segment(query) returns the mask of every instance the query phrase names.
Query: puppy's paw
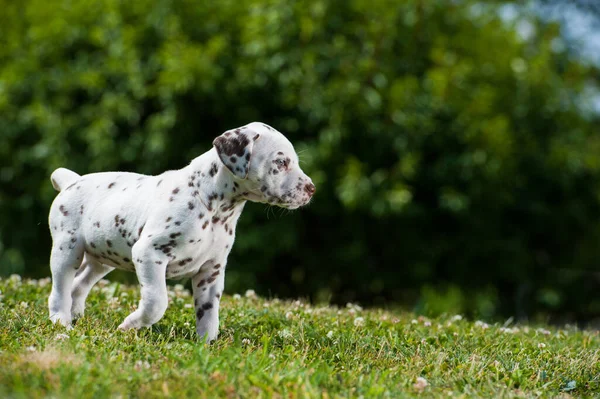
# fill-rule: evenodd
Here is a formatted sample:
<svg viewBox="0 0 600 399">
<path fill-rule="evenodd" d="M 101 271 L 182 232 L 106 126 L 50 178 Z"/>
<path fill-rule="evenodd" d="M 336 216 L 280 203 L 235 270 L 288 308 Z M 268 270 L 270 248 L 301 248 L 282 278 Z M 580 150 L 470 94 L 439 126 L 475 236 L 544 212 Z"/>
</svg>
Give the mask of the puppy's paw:
<svg viewBox="0 0 600 399">
<path fill-rule="evenodd" d="M 77 303 L 77 301 L 73 301 L 71 312 L 72 319 L 77 319 L 83 317 L 85 308 L 84 304 Z"/>
<path fill-rule="evenodd" d="M 59 313 L 57 313 L 50 316 L 50 319 L 53 324 L 57 324 L 57 323 L 67 328 L 67 330 L 73 329 L 71 324 L 72 322 L 71 316 Z"/>
<path fill-rule="evenodd" d="M 119 325 L 117 329 L 121 331 L 126 331 L 132 329 L 138 329 L 139 327 L 140 326 L 136 326 L 133 322 L 128 319 L 130 318 L 126 318 L 124 322 Z"/>
<path fill-rule="evenodd" d="M 197 332 L 198 336 L 202 342 L 205 342 L 210 343 L 216 340 L 218 336 L 219 331 L 218 330 L 218 325 L 216 322 L 215 324 L 199 327 L 197 327 Z"/>
<path fill-rule="evenodd" d="M 132 329 L 139 329 L 143 327 L 149 327 L 153 324 L 149 323 L 145 323 L 143 320 L 143 316 L 140 312 L 136 310 L 136 311 L 126 317 L 124 321 L 118 326 L 118 330 L 124 331 Z"/>
</svg>

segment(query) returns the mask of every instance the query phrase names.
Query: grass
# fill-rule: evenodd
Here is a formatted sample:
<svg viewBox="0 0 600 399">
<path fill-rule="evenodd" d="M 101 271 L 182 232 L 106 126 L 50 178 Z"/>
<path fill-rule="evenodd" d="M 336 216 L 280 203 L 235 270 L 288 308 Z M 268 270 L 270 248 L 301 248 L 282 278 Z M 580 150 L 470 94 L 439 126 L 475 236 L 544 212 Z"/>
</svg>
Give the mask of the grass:
<svg viewBox="0 0 600 399">
<path fill-rule="evenodd" d="M 138 288 L 102 280 L 91 293 L 86 314 L 70 332 L 48 321 L 46 303 L 50 288 L 48 279 L 23 281 L 14 276 L 0 281 L 0 398 L 173 397 L 292 397 L 495 397 L 600 397 L 600 337 L 597 331 L 580 331 L 572 327 L 558 329 L 536 326 L 501 326 L 469 321 L 450 315 L 433 319 L 419 318 L 410 313 L 392 312 L 379 309 L 364 310 L 354 304 L 343 308 L 315 306 L 299 301 L 266 300 L 252 295 L 225 296 L 222 302 L 220 338 L 209 346 L 196 339 L 190 293 L 180 286 L 170 289 L 170 305 L 164 318 L 151 329 L 121 333 L 115 329 L 140 299 Z"/>
</svg>

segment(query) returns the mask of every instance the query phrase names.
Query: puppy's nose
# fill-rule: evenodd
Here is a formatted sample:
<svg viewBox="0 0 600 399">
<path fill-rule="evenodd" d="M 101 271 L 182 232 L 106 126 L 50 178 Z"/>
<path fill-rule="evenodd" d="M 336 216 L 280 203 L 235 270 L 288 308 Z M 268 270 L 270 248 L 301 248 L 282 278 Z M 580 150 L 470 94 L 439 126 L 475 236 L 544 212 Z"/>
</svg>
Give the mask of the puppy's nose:
<svg viewBox="0 0 600 399">
<path fill-rule="evenodd" d="M 304 190 L 311 196 L 313 195 L 316 189 L 315 185 L 312 183 L 308 183 L 304 186 Z"/>
</svg>

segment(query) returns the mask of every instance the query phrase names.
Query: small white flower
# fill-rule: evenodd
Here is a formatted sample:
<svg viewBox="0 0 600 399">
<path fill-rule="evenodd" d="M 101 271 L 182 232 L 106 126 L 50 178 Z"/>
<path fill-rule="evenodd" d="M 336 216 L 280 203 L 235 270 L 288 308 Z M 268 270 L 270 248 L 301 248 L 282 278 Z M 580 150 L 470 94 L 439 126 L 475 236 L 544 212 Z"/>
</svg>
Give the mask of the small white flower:
<svg viewBox="0 0 600 399">
<path fill-rule="evenodd" d="M 267 302 L 266 301 L 263 305 L 264 308 L 266 308 L 270 307 L 270 304 Z"/>
<path fill-rule="evenodd" d="M 150 368 L 150 365 L 148 361 L 143 361 L 139 360 L 135 362 L 134 369 L 137 371 L 143 370 L 141 369 L 146 369 Z"/>
<path fill-rule="evenodd" d="M 185 327 L 189 327 L 192 325 L 188 322 L 185 322 L 184 325 Z"/>
<path fill-rule="evenodd" d="M 184 290 L 184 286 L 180 284 L 176 284 L 175 286 L 174 284 L 174 290 L 177 291 L 182 291 Z"/>
<path fill-rule="evenodd" d="M 418 321 L 416 319 L 412 319 L 411 322 L 411 324 L 418 324 Z"/>
<path fill-rule="evenodd" d="M 354 319 L 354 326 L 359 327 L 364 325 L 365 323 L 364 318 L 362 317 L 358 317 Z"/>
<path fill-rule="evenodd" d="M 416 380 L 415 384 L 413 384 L 413 388 L 419 392 L 423 392 L 428 385 L 428 381 L 424 378 L 422 377 L 418 377 Z"/>
<path fill-rule="evenodd" d="M 98 286 L 102 288 L 105 287 L 110 284 L 110 281 L 106 279 L 101 279 L 97 284 Z"/>
<path fill-rule="evenodd" d="M 245 296 L 247 298 L 253 299 L 257 297 L 257 296 L 254 290 L 250 289 L 246 291 Z"/>
<path fill-rule="evenodd" d="M 544 343 L 539 343 L 538 346 L 538 348 L 542 349 L 546 347 L 546 344 Z"/>
<path fill-rule="evenodd" d="M 63 333 L 60 333 L 55 336 L 55 340 L 61 340 L 68 339 L 69 337 L 68 335 Z"/>
<path fill-rule="evenodd" d="M 451 321 L 455 322 L 458 321 L 462 320 L 464 316 L 456 314 L 458 315 L 454 315 L 451 319 Z"/>
<path fill-rule="evenodd" d="M 19 307 L 24 309 L 28 308 L 28 303 L 23 301 L 19 303 Z"/>
<path fill-rule="evenodd" d="M 272 353 L 270 354 L 269 355 L 270 360 L 271 359 L 275 359 L 277 357 Z"/>
<path fill-rule="evenodd" d="M 193 306 L 193 305 L 189 303 L 185 303 L 187 304 L 184 304 L 184 308 L 192 308 Z"/>
<path fill-rule="evenodd" d="M 38 283 L 39 287 L 44 287 L 50 284 L 51 282 L 51 281 L 50 277 L 45 277 L 47 278 L 43 278 L 39 280 L 38 279 Z"/>
<path fill-rule="evenodd" d="M 35 346 L 28 346 L 27 348 L 26 346 L 26 351 L 31 352 L 35 352 L 36 350 Z"/>
<path fill-rule="evenodd" d="M 291 332 L 287 329 L 283 329 L 278 332 L 278 336 L 283 339 L 290 338 L 292 336 Z"/>
<path fill-rule="evenodd" d="M 249 345 L 251 343 L 250 339 L 246 338 L 242 339 L 242 344 L 245 345 Z"/>
<path fill-rule="evenodd" d="M 326 334 L 327 338 L 331 339 L 332 338 L 334 334 L 333 331 L 330 330 L 327 334 L 327 336 Z"/>
<path fill-rule="evenodd" d="M 453 335 L 454 337 L 458 337 L 460 335 L 456 332 L 454 332 Z"/>
<path fill-rule="evenodd" d="M 289 320 L 290 319 L 292 319 L 294 315 L 293 314 L 291 311 L 288 311 L 287 313 L 286 311 L 285 318 Z"/>
<path fill-rule="evenodd" d="M 424 324 L 424 326 L 429 327 L 433 324 L 429 321 L 425 321 Z"/>
<path fill-rule="evenodd" d="M 20 283 L 22 280 L 21 276 L 17 274 L 13 274 L 9 277 L 9 281 L 13 283 Z"/>
<path fill-rule="evenodd" d="M 237 300 L 241 299 L 241 295 L 236 293 L 236 294 L 233 295 L 233 299 L 236 300 Z"/>
<path fill-rule="evenodd" d="M 476 321 L 475 324 L 475 326 L 481 327 L 483 330 L 484 328 L 484 330 L 489 328 L 489 325 L 487 323 L 480 321 Z"/>
<path fill-rule="evenodd" d="M 540 329 L 535 330 L 539 333 L 543 335 L 550 335 L 551 333 L 550 331 L 542 328 L 538 328 Z"/>
</svg>

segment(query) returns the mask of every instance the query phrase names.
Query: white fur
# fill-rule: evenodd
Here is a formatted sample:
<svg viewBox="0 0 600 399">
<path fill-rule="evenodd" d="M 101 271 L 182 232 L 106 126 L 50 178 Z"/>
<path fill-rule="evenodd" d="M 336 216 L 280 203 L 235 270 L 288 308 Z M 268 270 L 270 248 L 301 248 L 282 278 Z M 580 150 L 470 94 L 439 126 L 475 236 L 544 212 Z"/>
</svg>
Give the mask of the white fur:
<svg viewBox="0 0 600 399">
<path fill-rule="evenodd" d="M 213 148 L 195 159 L 186 167 L 154 176 L 123 172 L 96 173 L 80 176 L 67 169 L 59 168 L 51 176 L 53 186 L 60 191 L 50 209 L 49 222 L 53 240 L 51 263 L 53 285 L 49 300 L 50 320 L 70 327 L 73 318 L 83 315 L 86 297 L 95 283 L 115 268 L 134 271 L 141 285 L 141 300 L 137 309 L 118 327 L 123 330 L 150 326 L 162 318 L 168 304 L 166 278 L 191 278 L 197 317 L 197 333 L 211 341 L 217 337 L 219 301 L 223 290 L 225 266 L 234 241 L 237 221 L 247 200 L 272 204 L 292 209 L 309 203 L 315 187 L 300 168 L 292 144 L 279 132 L 267 125 L 256 122 L 227 132 L 215 139 Z"/>
</svg>

